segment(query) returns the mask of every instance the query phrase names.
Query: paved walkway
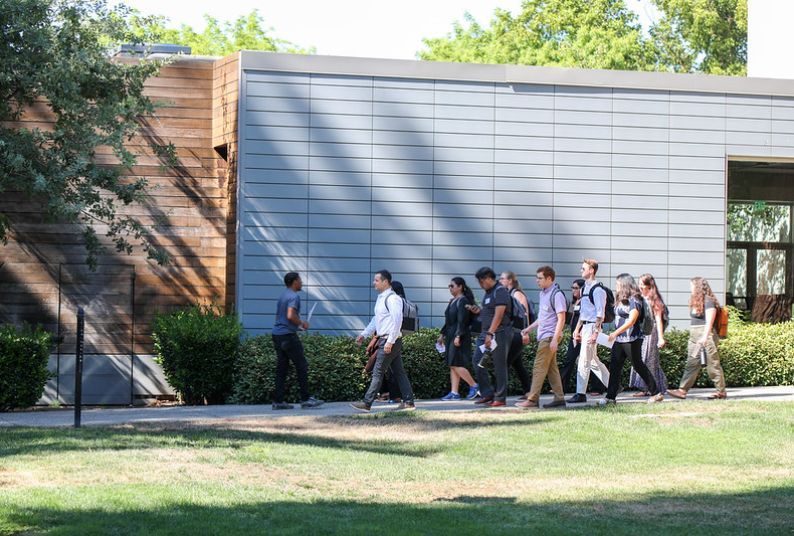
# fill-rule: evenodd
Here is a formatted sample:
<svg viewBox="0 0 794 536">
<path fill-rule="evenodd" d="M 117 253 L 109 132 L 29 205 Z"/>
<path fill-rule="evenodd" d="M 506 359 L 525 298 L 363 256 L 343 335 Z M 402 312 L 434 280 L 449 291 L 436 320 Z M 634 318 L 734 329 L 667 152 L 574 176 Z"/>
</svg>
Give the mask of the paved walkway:
<svg viewBox="0 0 794 536">
<path fill-rule="evenodd" d="M 298 405 L 295 410 L 273 411 L 270 405 L 169 406 L 165 407 L 123 408 L 98 408 L 83 410 L 81 423 L 86 426 L 106 426 L 139 423 L 186 422 L 257 418 L 269 419 L 287 416 L 343 416 L 361 413 L 354 410 L 345 402 L 326 403 L 318 409 L 300 409 Z M 688 399 L 713 404 L 723 404 L 746 400 L 763 401 L 794 401 L 794 386 L 780 386 L 776 387 L 728 388 L 728 401 L 709 401 L 705 399 L 714 389 L 694 389 L 690 391 Z M 30 411 L 0 413 L 0 426 L 64 427 L 73 425 L 74 413 L 72 408 L 52 410 L 44 408 Z M 508 402 L 508 406 L 499 409 L 481 408 L 468 401 L 454 402 L 445 402 L 438 400 L 419 400 L 416 404 L 418 409 L 432 411 L 522 411 L 512 405 L 517 400 L 514 396 Z M 618 403 L 644 403 L 646 399 L 633 398 L 630 392 L 618 397 Z M 393 410 L 394 405 L 378 404 L 373 407 L 373 413 Z M 568 409 L 583 407 L 596 404 L 599 398 L 592 398 L 585 404 L 569 404 Z M 664 403 L 679 403 L 679 400 L 667 397 Z M 543 395 L 541 403 L 551 401 L 551 395 Z"/>
</svg>

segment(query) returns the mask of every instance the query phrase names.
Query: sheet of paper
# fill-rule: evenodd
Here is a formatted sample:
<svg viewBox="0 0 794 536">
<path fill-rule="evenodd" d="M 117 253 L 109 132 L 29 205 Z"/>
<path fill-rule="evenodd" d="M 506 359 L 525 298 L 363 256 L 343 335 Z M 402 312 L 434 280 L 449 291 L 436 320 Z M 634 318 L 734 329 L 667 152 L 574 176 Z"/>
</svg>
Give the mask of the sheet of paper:
<svg viewBox="0 0 794 536">
<path fill-rule="evenodd" d="M 611 349 L 613 345 L 613 343 L 609 341 L 609 337 L 605 334 L 602 332 L 598 334 L 596 342 L 601 345 Z"/>
<path fill-rule="evenodd" d="M 495 339 L 491 339 L 491 345 L 490 350 L 491 352 L 495 350 L 498 346 Z M 485 344 L 483 344 L 479 346 L 480 352 L 484 353 L 489 350 L 485 348 Z"/>
<path fill-rule="evenodd" d="M 441 343 L 437 342 L 436 341 L 435 347 L 436 349 L 439 353 L 444 354 L 445 352 L 445 345 Z"/>
<path fill-rule="evenodd" d="M 315 302 L 311 308 L 310 310 L 306 321 L 309 323 L 310 323 L 314 312 L 319 302 Z"/>
</svg>

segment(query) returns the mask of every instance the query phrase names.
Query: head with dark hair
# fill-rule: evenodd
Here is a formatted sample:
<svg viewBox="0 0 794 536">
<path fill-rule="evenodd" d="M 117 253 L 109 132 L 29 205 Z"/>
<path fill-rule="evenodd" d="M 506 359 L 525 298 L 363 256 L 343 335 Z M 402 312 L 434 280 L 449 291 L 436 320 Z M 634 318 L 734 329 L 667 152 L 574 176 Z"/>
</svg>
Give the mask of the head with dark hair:
<svg viewBox="0 0 794 536">
<path fill-rule="evenodd" d="M 300 277 L 297 272 L 290 272 L 284 275 L 284 283 L 286 287 L 291 288 L 296 291 L 300 291 L 302 287 L 302 282 Z M 296 284 L 297 288 L 293 288 Z"/>
<path fill-rule="evenodd" d="M 475 305 L 476 303 L 473 292 L 462 277 L 452 277 L 450 285 L 450 290 L 453 291 L 453 284 L 457 288 L 459 288 L 462 295 L 465 296 L 471 305 Z"/>
<path fill-rule="evenodd" d="M 586 283 L 584 279 L 579 278 L 573 280 L 571 290 L 572 288 L 573 303 L 578 303 L 581 299 L 583 295 L 584 289 Z"/>
<path fill-rule="evenodd" d="M 641 303 L 643 298 L 638 286 L 633 276 L 627 273 L 621 273 L 616 277 L 615 294 L 615 301 L 618 303 L 628 304 L 630 299 L 633 298 Z"/>
<path fill-rule="evenodd" d="M 664 314 L 665 304 L 657 285 L 655 279 L 652 274 L 647 273 L 640 276 L 639 281 L 640 290 L 649 303 L 654 314 Z"/>
<path fill-rule="evenodd" d="M 394 280 L 391 285 L 394 292 L 400 296 L 401 298 L 406 299 L 405 291 L 403 285 L 400 281 Z"/>
<path fill-rule="evenodd" d="M 496 285 L 496 274 L 492 268 L 488 267 L 482 267 L 474 274 L 481 288 L 488 291 Z"/>
<path fill-rule="evenodd" d="M 373 285 L 374 287 L 379 293 L 384 291 L 391 287 L 392 279 L 392 274 L 387 270 L 383 269 L 378 271 L 374 274 Z"/>
</svg>

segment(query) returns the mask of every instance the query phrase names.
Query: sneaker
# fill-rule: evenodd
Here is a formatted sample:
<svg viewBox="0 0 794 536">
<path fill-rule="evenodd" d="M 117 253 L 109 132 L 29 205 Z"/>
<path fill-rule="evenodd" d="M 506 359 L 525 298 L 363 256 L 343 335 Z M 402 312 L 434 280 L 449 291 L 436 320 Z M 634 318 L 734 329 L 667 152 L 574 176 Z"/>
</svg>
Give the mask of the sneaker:
<svg viewBox="0 0 794 536">
<path fill-rule="evenodd" d="M 490 396 L 482 396 L 474 401 L 475 404 L 480 405 L 489 403 L 493 401 L 493 395 L 488 395 Z"/>
<path fill-rule="evenodd" d="M 294 405 L 285 402 L 281 402 L 279 403 L 273 403 L 272 405 L 272 409 L 275 410 L 288 410 L 293 409 Z"/>
<path fill-rule="evenodd" d="M 585 403 L 587 400 L 587 396 L 583 394 L 579 393 L 577 393 L 570 398 L 565 402 L 570 403 Z"/>
<path fill-rule="evenodd" d="M 416 409 L 416 405 L 412 402 L 401 402 L 395 409 L 394 411 L 415 411 Z"/>
<path fill-rule="evenodd" d="M 473 400 L 476 398 L 481 396 L 481 393 L 480 393 L 478 384 L 475 384 L 469 388 L 469 392 L 466 398 L 468 400 Z"/>
<path fill-rule="evenodd" d="M 485 405 L 492 408 L 497 407 L 502 407 L 506 406 L 506 402 L 502 400 L 494 400 L 489 403 Z"/>
<path fill-rule="evenodd" d="M 661 402 L 664 400 L 664 395 L 660 393 L 650 397 L 647 401 L 648 404 L 651 404 Z"/>
<path fill-rule="evenodd" d="M 317 399 L 314 397 L 309 397 L 308 399 L 300 402 L 301 408 L 307 409 L 316 408 L 324 404 L 324 400 Z"/>
<path fill-rule="evenodd" d="M 607 398 L 603 398 L 598 401 L 598 406 L 603 406 L 616 405 L 616 400 Z"/>
<path fill-rule="evenodd" d="M 443 401 L 458 401 L 462 399 L 461 395 L 458 393 L 453 392 L 449 392 L 449 393 L 440 399 Z"/>
<path fill-rule="evenodd" d="M 516 402 L 514 406 L 524 409 L 535 409 L 539 408 L 539 405 L 537 401 L 531 401 L 524 399 L 526 400 Z"/>
<path fill-rule="evenodd" d="M 355 409 L 359 411 L 366 412 L 370 412 L 371 410 L 371 406 L 362 401 L 363 402 L 356 402 L 350 403 L 350 406 Z"/>
<path fill-rule="evenodd" d="M 558 400 L 554 400 L 551 402 L 542 405 L 544 409 L 549 409 L 559 407 L 566 407 L 566 403 L 564 399 L 560 399 Z"/>
</svg>

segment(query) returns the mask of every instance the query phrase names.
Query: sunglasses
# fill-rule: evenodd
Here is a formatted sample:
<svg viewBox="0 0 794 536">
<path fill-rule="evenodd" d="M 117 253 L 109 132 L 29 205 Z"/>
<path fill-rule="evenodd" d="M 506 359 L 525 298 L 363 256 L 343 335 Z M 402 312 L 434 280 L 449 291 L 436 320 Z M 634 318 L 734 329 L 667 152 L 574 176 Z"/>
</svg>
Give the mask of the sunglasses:
<svg viewBox="0 0 794 536">
<path fill-rule="evenodd" d="M 450 284 L 449 283 L 448 288 L 453 288 L 457 285 L 451 284 Z"/>
</svg>

